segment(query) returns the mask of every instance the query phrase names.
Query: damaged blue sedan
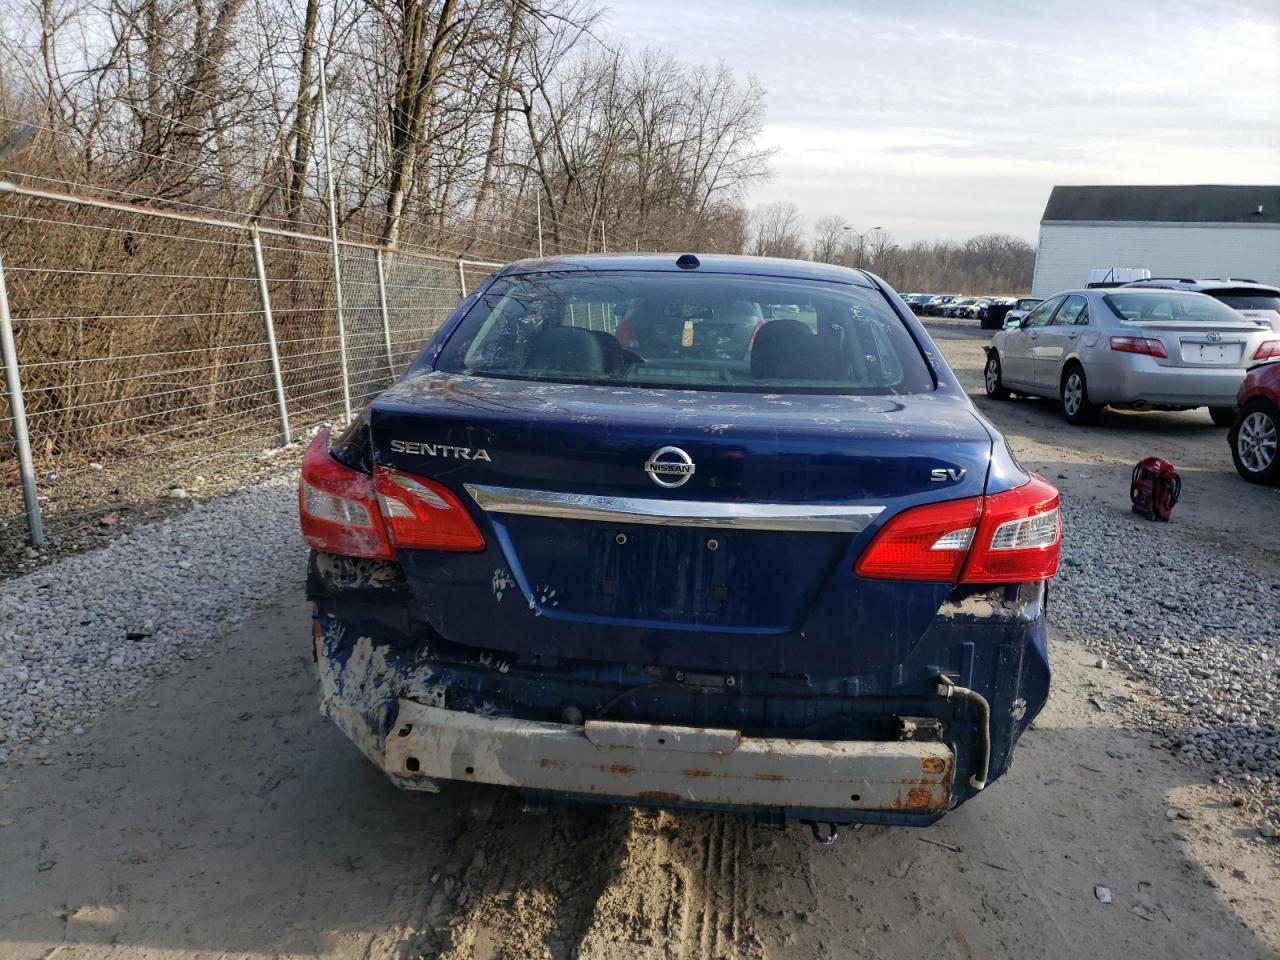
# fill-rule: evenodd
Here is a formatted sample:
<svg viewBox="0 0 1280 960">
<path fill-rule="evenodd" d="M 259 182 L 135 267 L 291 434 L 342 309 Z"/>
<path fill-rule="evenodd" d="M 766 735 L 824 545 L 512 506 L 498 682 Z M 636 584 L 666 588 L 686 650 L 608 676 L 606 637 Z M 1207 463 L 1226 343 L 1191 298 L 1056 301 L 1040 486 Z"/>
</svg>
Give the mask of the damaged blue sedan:
<svg viewBox="0 0 1280 960">
<path fill-rule="evenodd" d="M 973 796 L 1008 770 L 1015 743 L 1046 702 L 1049 684 L 1045 629 L 1047 582 L 1057 570 L 1061 537 L 1058 491 L 1020 466 L 997 430 L 977 412 L 921 325 L 896 293 L 874 275 L 820 263 L 687 254 L 676 256 L 579 256 L 516 262 L 492 275 L 458 306 L 404 376 L 337 437 L 319 434 L 304 457 L 299 496 L 323 712 L 399 787 L 436 792 L 448 780 L 513 786 L 535 807 L 560 799 L 745 812 L 764 826 L 806 821 L 823 840 L 851 821 L 924 826 Z"/>
</svg>

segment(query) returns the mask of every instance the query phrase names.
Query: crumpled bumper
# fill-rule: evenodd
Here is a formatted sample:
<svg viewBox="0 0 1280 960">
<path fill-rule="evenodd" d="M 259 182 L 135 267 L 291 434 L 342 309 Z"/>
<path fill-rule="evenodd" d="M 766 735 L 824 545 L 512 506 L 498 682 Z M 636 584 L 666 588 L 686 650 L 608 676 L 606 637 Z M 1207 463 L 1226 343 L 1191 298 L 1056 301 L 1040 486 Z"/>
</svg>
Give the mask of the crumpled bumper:
<svg viewBox="0 0 1280 960">
<path fill-rule="evenodd" d="M 776 739 L 747 737 L 734 730 L 592 720 L 579 725 L 533 721 L 460 712 L 401 699 L 380 760 L 384 770 L 405 787 L 420 784 L 434 790 L 434 777 L 576 794 L 670 804 L 790 806 L 802 795 L 807 806 L 844 811 L 945 811 L 949 804 L 955 757 L 943 743 Z"/>
</svg>

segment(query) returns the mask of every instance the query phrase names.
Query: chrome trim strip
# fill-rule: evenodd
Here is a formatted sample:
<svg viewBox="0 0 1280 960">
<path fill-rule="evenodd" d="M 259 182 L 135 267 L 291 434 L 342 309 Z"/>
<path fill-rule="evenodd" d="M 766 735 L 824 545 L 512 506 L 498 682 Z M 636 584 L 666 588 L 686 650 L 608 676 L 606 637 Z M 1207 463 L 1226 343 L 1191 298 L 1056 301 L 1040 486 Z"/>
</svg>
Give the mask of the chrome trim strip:
<svg viewBox="0 0 1280 960">
<path fill-rule="evenodd" d="M 687 527 L 726 528 L 793 532 L 828 532 L 857 533 L 866 529 L 885 510 L 883 505 L 855 505 L 738 503 L 599 496 L 470 484 L 464 484 L 466 490 L 483 511 L 499 514 L 537 516 L 565 519 Z"/>
</svg>

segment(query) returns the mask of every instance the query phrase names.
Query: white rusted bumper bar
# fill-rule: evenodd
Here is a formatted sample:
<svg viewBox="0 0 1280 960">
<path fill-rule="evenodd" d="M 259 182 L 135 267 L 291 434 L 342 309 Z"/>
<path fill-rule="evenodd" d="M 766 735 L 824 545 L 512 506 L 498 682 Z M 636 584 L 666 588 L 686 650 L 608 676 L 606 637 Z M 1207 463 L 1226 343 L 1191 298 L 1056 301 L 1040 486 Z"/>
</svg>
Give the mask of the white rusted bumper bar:
<svg viewBox="0 0 1280 960">
<path fill-rule="evenodd" d="M 855 810 L 942 811 L 948 807 L 955 758 L 947 746 L 941 743 L 801 740 L 743 737 L 739 731 L 589 720 L 584 726 L 481 716 L 402 700 L 384 750 L 385 770 L 406 787 L 421 779 L 425 789 L 432 789 L 431 778 L 462 780 L 535 789 L 676 804 L 745 805 Z"/>
</svg>

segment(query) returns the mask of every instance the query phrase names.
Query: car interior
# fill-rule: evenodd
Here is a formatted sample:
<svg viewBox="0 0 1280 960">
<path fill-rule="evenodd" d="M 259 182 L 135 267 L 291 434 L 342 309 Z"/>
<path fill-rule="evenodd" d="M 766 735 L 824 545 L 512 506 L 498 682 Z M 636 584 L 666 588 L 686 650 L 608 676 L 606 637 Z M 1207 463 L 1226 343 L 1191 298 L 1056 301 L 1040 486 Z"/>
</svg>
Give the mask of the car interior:
<svg viewBox="0 0 1280 960">
<path fill-rule="evenodd" d="M 466 368 L 500 376 L 504 371 L 534 379 L 602 381 L 648 385 L 727 387 L 768 382 L 803 385 L 831 384 L 847 390 L 883 393 L 901 384 L 906 375 L 888 326 L 899 321 L 839 298 L 813 300 L 797 304 L 710 297 L 643 295 L 620 301 L 589 303 L 557 297 L 501 299 L 467 351 Z"/>
</svg>

